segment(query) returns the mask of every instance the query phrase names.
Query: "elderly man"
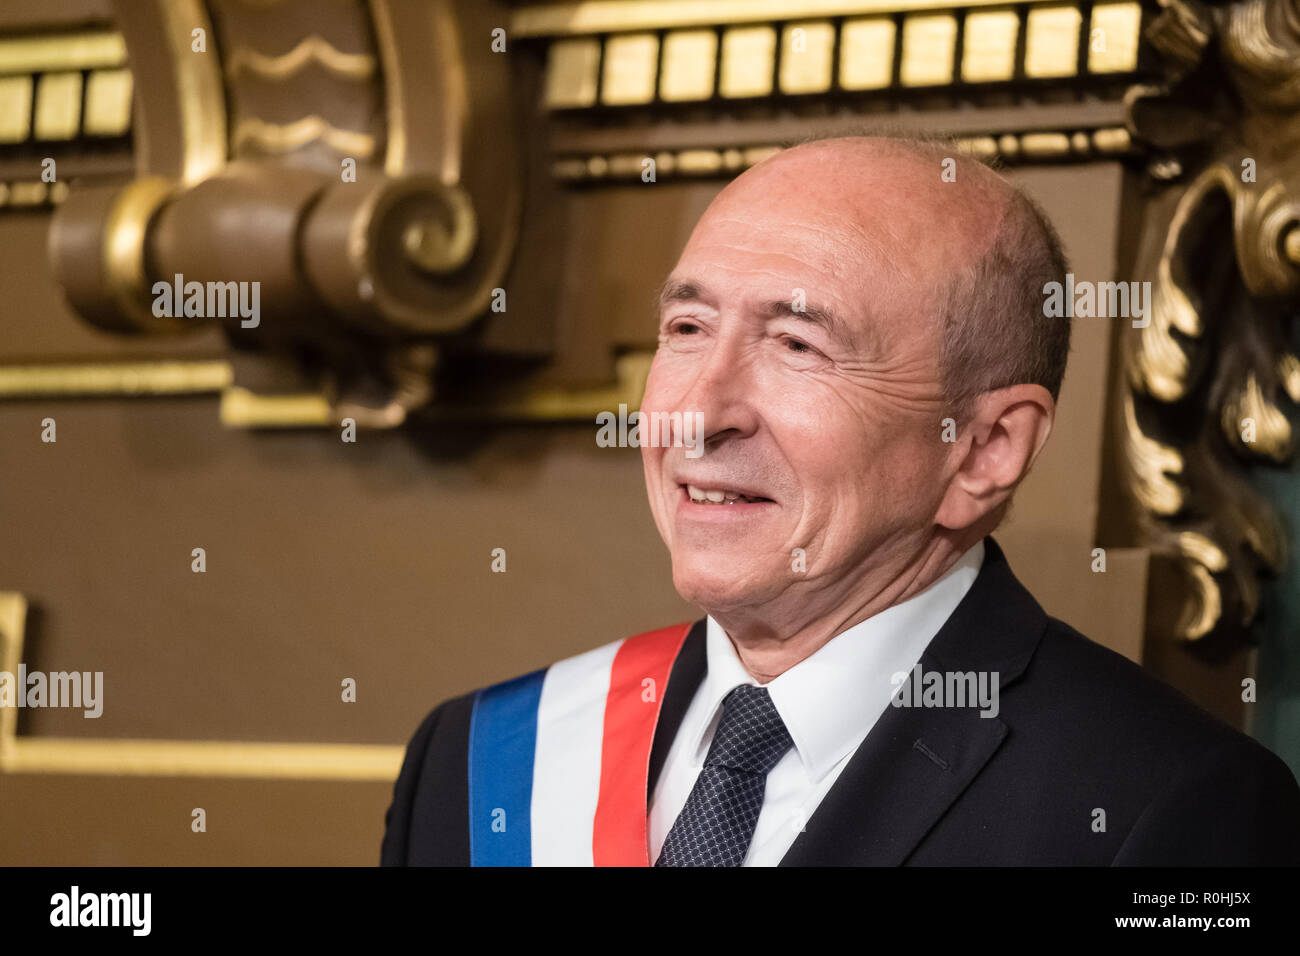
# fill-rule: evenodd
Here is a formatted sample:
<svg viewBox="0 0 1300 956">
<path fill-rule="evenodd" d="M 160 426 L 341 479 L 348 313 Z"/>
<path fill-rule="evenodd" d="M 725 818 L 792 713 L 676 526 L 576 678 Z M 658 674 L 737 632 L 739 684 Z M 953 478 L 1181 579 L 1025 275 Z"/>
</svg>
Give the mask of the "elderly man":
<svg viewBox="0 0 1300 956">
<path fill-rule="evenodd" d="M 1247 864 L 1300 862 L 1300 789 L 1280 759 L 1121 658 L 1048 616 L 1016 579 L 991 534 L 1049 436 L 1069 348 L 1069 321 L 1045 316 L 1043 287 L 1067 272 L 1057 236 L 1033 203 L 991 170 L 930 144 L 877 137 L 810 142 L 773 156 L 728 184 L 704 214 L 661 293 L 659 343 L 641 413 L 702 424 L 703 454 L 682 440 L 642 442 L 648 499 L 681 595 L 707 612 L 706 619 L 633 637 L 440 705 L 416 731 L 395 789 L 381 857 L 385 864 L 502 865 L 968 865 Z"/>
</svg>

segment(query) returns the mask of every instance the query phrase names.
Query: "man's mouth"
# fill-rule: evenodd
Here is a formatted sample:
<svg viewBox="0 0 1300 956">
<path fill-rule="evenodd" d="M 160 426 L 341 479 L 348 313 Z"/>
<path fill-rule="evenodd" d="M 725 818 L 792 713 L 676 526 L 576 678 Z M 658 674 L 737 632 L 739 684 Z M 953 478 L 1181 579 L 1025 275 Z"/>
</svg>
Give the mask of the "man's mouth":
<svg viewBox="0 0 1300 956">
<path fill-rule="evenodd" d="M 695 504 L 727 506 L 741 504 L 771 502 L 771 499 L 746 493 L 736 489 L 725 487 L 705 487 L 686 484 L 682 485 L 690 501 Z"/>
</svg>

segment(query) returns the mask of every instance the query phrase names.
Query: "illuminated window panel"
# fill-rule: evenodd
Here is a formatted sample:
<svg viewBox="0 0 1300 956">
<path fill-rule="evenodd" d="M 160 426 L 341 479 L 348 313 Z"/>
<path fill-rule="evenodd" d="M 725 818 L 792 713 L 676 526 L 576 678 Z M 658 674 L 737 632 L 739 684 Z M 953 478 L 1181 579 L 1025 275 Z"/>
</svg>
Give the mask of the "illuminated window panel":
<svg viewBox="0 0 1300 956">
<path fill-rule="evenodd" d="M 716 33 L 711 30 L 672 31 L 665 37 L 660 85 L 660 97 L 666 101 L 675 102 L 708 99 L 713 93 L 718 43 Z"/>
<path fill-rule="evenodd" d="M 1129 2 L 1099 4 L 1093 7 L 1089 39 L 1088 70 L 1094 73 L 1127 72 L 1136 70 L 1140 35 L 1141 9 L 1139 3 Z"/>
<path fill-rule="evenodd" d="M 30 118 L 33 83 L 31 75 L 24 76 L 0 77 L 0 142 L 7 143 L 22 142 L 28 138 L 30 130 Z"/>
<path fill-rule="evenodd" d="M 122 34 L 100 31 L 0 38 L 0 71 L 7 74 L 78 70 L 124 66 L 126 60 L 126 46 Z"/>
<path fill-rule="evenodd" d="M 620 178 L 639 178 L 648 166 L 648 157 L 638 154 L 621 154 L 610 157 L 608 161 L 608 173 L 611 177 Z"/>
<path fill-rule="evenodd" d="M 844 89 L 853 90 L 881 89 L 889 86 L 892 78 L 895 25 L 892 20 L 885 18 L 868 18 L 847 21 L 842 25 L 840 53 L 840 84 Z"/>
<path fill-rule="evenodd" d="M 733 98 L 768 95 L 771 91 L 776 40 L 776 32 L 771 27 L 740 27 L 727 30 L 723 35 L 720 91 L 723 96 Z"/>
<path fill-rule="evenodd" d="M 1019 18 L 1013 10 L 973 11 L 966 16 L 961 72 L 965 82 L 991 82 L 1011 79 L 1014 75 Z"/>
<path fill-rule="evenodd" d="M 794 94 L 826 92 L 831 84 L 835 29 L 829 22 L 790 23 L 783 30 L 779 83 L 782 92 Z"/>
<path fill-rule="evenodd" d="M 92 136 L 116 136 L 124 134 L 129 129 L 131 117 L 132 75 L 127 69 L 98 71 L 91 74 L 87 86 L 85 132 Z"/>
<path fill-rule="evenodd" d="M 80 126 L 82 83 L 81 73 L 47 73 L 41 77 L 37 87 L 36 99 L 35 136 L 38 140 L 66 140 L 76 136 Z"/>
<path fill-rule="evenodd" d="M 1026 75 L 1037 78 L 1071 76 L 1077 74 L 1079 32 L 1082 18 L 1079 10 L 1072 6 L 1063 5 L 1032 8 L 1027 17 L 1025 68 Z"/>
<path fill-rule="evenodd" d="M 1035 158 L 1057 158 L 1069 155 L 1071 148 L 1070 137 L 1063 133 L 1026 133 L 1021 137 L 1020 144 L 1021 149 L 1027 156 Z"/>
<path fill-rule="evenodd" d="M 900 81 L 907 86 L 941 85 L 952 81 L 957 27 L 956 19 L 951 14 L 911 16 L 904 20 L 902 61 L 900 67 Z"/>
<path fill-rule="evenodd" d="M 986 160 L 996 156 L 998 152 L 998 145 L 996 140 L 990 136 L 967 138 L 959 140 L 959 149 L 964 153 Z"/>
<path fill-rule="evenodd" d="M 679 153 L 676 158 L 676 168 L 681 172 L 687 174 L 709 174 L 718 172 L 723 166 L 722 154 L 716 150 L 687 150 Z"/>
<path fill-rule="evenodd" d="M 11 184 L 8 204 L 15 206 L 37 206 L 46 202 L 49 197 L 49 185 L 42 181 L 18 182 Z"/>
<path fill-rule="evenodd" d="M 611 37 L 605 45 L 601 99 L 607 105 L 645 104 L 653 100 L 656 85 L 659 42 L 655 34 L 630 34 Z"/>
<path fill-rule="evenodd" d="M 600 49 L 598 41 L 594 39 L 557 40 L 549 47 L 546 85 L 544 100 L 547 107 L 556 109 L 594 106 L 596 96 L 598 67 L 600 60 Z"/>
</svg>

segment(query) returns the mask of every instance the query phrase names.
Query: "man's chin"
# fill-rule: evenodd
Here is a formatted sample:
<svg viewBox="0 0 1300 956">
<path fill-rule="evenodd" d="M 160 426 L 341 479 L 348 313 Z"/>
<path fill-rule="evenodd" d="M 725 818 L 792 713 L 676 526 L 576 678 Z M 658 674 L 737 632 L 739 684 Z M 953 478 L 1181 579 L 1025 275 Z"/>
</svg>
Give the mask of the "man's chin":
<svg viewBox="0 0 1300 956">
<path fill-rule="evenodd" d="M 740 607 L 753 606 L 762 602 L 764 596 L 753 585 L 752 581 L 746 581 L 733 570 L 723 570 L 720 566 L 704 570 L 692 568 L 679 571 L 674 567 L 674 587 L 682 598 L 711 614 L 724 612 Z"/>
</svg>

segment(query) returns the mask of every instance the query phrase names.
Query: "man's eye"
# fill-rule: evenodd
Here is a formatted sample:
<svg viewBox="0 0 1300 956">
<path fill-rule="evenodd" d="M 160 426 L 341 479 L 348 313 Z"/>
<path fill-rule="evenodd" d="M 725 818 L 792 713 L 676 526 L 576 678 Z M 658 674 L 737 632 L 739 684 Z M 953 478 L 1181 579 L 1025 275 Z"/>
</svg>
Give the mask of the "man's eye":
<svg viewBox="0 0 1300 956">
<path fill-rule="evenodd" d="M 788 337 L 785 340 L 790 351 L 798 353 L 814 353 L 816 350 L 802 341 Z"/>
<path fill-rule="evenodd" d="M 668 332 L 671 334 L 679 334 L 692 335 L 698 332 L 699 328 L 696 324 L 688 322 L 680 322 L 670 325 Z"/>
</svg>

